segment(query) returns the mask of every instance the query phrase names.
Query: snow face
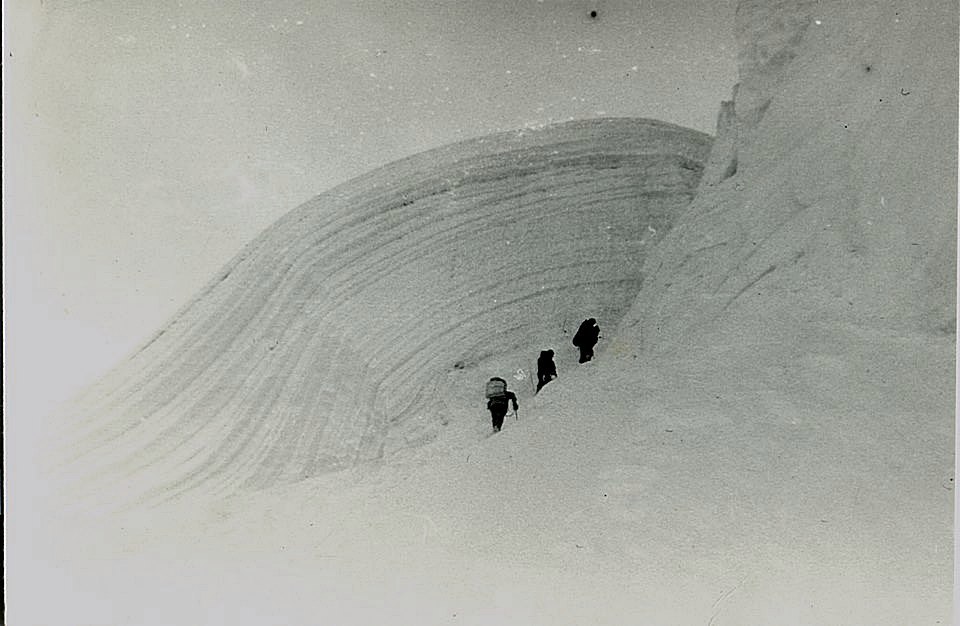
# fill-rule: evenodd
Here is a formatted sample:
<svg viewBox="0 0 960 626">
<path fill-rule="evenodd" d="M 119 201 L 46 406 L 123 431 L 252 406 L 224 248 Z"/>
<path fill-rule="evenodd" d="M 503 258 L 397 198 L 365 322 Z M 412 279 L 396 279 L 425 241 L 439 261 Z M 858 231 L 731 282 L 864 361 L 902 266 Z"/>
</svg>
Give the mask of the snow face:
<svg viewBox="0 0 960 626">
<path fill-rule="evenodd" d="M 784 16 L 743 3 L 738 18 L 743 33 L 764 32 L 741 60 L 741 86 L 720 117 L 720 135 L 697 199 L 645 264 L 646 284 L 625 324 L 643 331 L 624 335 L 625 344 L 641 336 L 644 346 L 658 352 L 715 341 L 710 336 L 728 327 L 734 335 L 759 320 L 752 332 L 791 349 L 804 325 L 838 322 L 909 332 L 932 332 L 952 337 L 955 326 L 955 258 L 956 96 L 953 77 L 957 57 L 948 50 L 953 34 L 939 4 L 901 11 L 894 5 L 880 2 L 844 7 L 818 3 L 798 3 Z"/>
<path fill-rule="evenodd" d="M 655 121 L 611 119 L 498 135 L 417 155 L 336 188 L 293 211 L 253 242 L 174 320 L 89 397 L 80 412 L 91 427 L 80 454 L 126 490 L 138 483 L 147 497 L 163 498 L 200 487 L 222 493 L 269 487 L 386 456 L 432 439 L 442 425 L 452 385 L 477 391 L 491 374 L 516 374 L 513 385 L 529 396 L 538 351 L 549 347 L 573 349 L 568 340 L 581 320 L 590 316 L 612 326 L 632 302 L 642 281 L 639 264 L 691 198 L 711 142 L 708 136 Z"/>
<path fill-rule="evenodd" d="M 952 536 L 956 265 L 956 10 L 947 2 L 909 8 L 892 3 L 792 3 L 781 13 L 770 3 L 743 2 L 738 13 L 739 33 L 748 40 L 741 56 L 741 84 L 720 111 L 718 137 L 696 198 L 644 264 L 647 279 L 611 343 L 610 351 L 634 351 L 641 366 L 628 375 L 611 359 L 597 373 L 633 390 L 660 380 L 648 393 L 636 393 L 638 421 L 666 420 L 663 430 L 695 429 L 680 445 L 651 438 L 650 444 L 664 445 L 669 455 L 653 465 L 664 475 L 682 475 L 686 467 L 710 484 L 663 485 L 680 491 L 678 510 L 654 507 L 682 535 L 695 530 L 687 520 L 697 517 L 715 540 L 710 549 L 722 571 L 749 571 L 769 581 L 740 587 L 724 611 L 730 623 L 948 623 Z M 763 611 L 766 596 L 789 607 L 779 619 Z M 575 400 L 569 410 L 586 411 L 591 402 Z"/>
</svg>

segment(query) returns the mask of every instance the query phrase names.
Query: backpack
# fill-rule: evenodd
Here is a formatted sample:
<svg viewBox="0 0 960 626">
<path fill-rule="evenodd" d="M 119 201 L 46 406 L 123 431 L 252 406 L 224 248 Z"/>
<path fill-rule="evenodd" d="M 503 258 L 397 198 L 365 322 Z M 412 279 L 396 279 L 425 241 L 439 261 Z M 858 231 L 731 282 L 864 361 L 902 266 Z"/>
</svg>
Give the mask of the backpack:
<svg viewBox="0 0 960 626">
<path fill-rule="evenodd" d="M 486 383 L 485 396 L 487 399 L 500 398 L 506 398 L 506 382 L 503 378 L 493 377 Z"/>
</svg>

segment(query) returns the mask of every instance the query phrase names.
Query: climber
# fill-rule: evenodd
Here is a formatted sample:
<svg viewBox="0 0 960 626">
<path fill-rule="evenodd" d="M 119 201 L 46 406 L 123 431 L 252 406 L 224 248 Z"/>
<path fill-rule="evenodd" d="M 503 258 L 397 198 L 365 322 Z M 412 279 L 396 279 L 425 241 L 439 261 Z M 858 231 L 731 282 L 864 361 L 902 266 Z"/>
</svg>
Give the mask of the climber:
<svg viewBox="0 0 960 626">
<path fill-rule="evenodd" d="M 554 354 L 554 350 L 541 351 L 537 364 L 537 369 L 538 383 L 535 391 L 538 392 L 549 382 L 557 377 L 557 373 L 556 366 L 553 360 Z"/>
<path fill-rule="evenodd" d="M 506 389 L 506 382 L 503 378 L 494 377 L 489 380 L 486 385 L 486 389 L 487 407 L 491 414 L 493 429 L 494 433 L 500 431 L 506 414 L 508 410 L 508 403 L 512 401 L 515 414 L 518 409 L 518 405 L 516 395 Z"/>
<path fill-rule="evenodd" d="M 580 352 L 579 363 L 584 363 L 590 361 L 594 355 L 593 350 L 599 338 L 600 330 L 595 318 L 590 318 L 582 322 L 572 341 L 573 345 L 579 348 Z"/>
</svg>

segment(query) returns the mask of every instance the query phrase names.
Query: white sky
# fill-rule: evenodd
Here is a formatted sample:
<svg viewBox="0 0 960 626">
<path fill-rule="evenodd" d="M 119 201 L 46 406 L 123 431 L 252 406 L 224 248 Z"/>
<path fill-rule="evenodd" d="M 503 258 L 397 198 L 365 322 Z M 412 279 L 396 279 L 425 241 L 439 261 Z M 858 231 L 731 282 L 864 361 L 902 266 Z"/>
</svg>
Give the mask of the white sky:
<svg viewBox="0 0 960 626">
<path fill-rule="evenodd" d="M 450 2 L 271 1 L 134 3 L 118 0 L 23 2 L 4 3 L 4 276 L 9 410 L 45 409 L 102 373 L 162 324 L 251 238 L 285 212 L 314 195 L 377 166 L 432 147 L 501 130 L 597 115 L 651 117 L 713 133 L 717 109 L 735 82 L 734 0 L 556 2 L 532 0 Z"/>
</svg>

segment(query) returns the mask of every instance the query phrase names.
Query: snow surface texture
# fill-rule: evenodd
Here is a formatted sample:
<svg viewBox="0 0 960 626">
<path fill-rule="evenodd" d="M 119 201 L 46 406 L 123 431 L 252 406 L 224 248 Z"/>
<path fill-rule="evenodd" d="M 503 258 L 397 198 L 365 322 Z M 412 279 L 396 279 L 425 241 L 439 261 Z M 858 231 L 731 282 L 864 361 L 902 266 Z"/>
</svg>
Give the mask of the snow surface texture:
<svg viewBox="0 0 960 626">
<path fill-rule="evenodd" d="M 838 2 L 741 2 L 737 15 L 741 81 L 720 113 L 717 138 L 696 199 L 644 263 L 645 283 L 607 353 L 636 352 L 645 363 L 620 383 L 635 390 L 653 377 L 675 392 L 638 392 L 637 420 L 664 420 L 663 427 L 688 432 L 676 457 L 654 465 L 673 477 L 686 466 L 701 474 L 696 484 L 668 486 L 684 493 L 682 512 L 658 509 L 681 536 L 706 530 L 716 537 L 712 551 L 727 570 L 761 573 L 772 580 L 738 602 L 744 611 L 776 603 L 790 619 L 728 617 L 730 623 L 946 624 L 950 614 L 956 302 L 956 3 Z"/>
<path fill-rule="evenodd" d="M 457 383 L 478 391 L 489 376 L 524 371 L 521 391 L 529 391 L 539 349 L 566 347 L 579 322 L 588 316 L 613 325 L 632 302 L 640 286 L 642 258 L 692 198 L 712 140 L 708 135 L 651 120 L 603 119 L 496 135 L 435 150 L 391 165 L 329 191 L 291 212 L 247 247 L 184 311 L 91 395 L 81 412 L 96 419 L 79 452 L 125 489 L 148 489 L 147 498 L 163 498 L 196 488 L 227 493 L 246 488 L 263 488 L 382 457 L 432 439 L 443 422 L 450 372 L 466 371 Z M 103 480 L 89 484 L 103 494 Z"/>
<path fill-rule="evenodd" d="M 788 346 L 806 347 L 795 335 L 807 323 L 853 323 L 899 331 L 955 333 L 955 192 L 956 163 L 955 82 L 956 55 L 951 52 L 951 22 L 942 2 L 919 8 L 888 2 L 829 3 L 829 2 L 741 3 L 737 23 L 743 49 L 740 59 L 742 80 L 720 114 L 720 134 L 697 199 L 643 268 L 651 278 L 626 325 L 641 324 L 644 345 L 660 352 L 701 344 L 704 334 L 727 328 L 736 335 L 746 326 Z M 625 332 L 622 339 L 629 344 L 637 335 Z"/>
<path fill-rule="evenodd" d="M 415 354 L 449 351 L 435 367 L 448 373 L 441 414 L 448 424 L 434 438 L 376 463 L 216 499 L 186 497 L 158 508 L 141 507 L 98 521 L 96 529 L 61 529 L 36 550 L 56 560 L 33 559 L 43 598 L 19 615 L 52 614 L 50 587 L 74 623 L 147 624 L 521 624 L 888 625 L 949 623 L 952 557 L 954 312 L 952 282 L 955 229 L 956 12 L 954 3 L 743 2 L 737 14 L 744 67 L 733 101 L 722 106 L 718 136 L 695 199 L 642 262 L 644 282 L 615 334 L 607 331 L 618 309 L 598 316 L 605 331 L 596 362 L 576 367 L 558 359 L 561 375 L 534 399 L 522 396 L 519 421 L 509 416 L 503 433 L 479 439 L 487 420 L 476 384 L 487 372 L 444 368 L 471 354 L 451 332 Z M 488 358 L 491 368 L 508 375 L 520 335 Z M 198 445 L 220 446 L 224 436 L 214 425 L 196 434 Z M 147 465 L 162 458 L 159 448 L 142 457 Z M 254 463 L 237 450 L 237 470 Z M 531 265 L 528 247 L 515 262 Z M 312 343 L 295 352 L 311 359 Z"/>
</svg>

